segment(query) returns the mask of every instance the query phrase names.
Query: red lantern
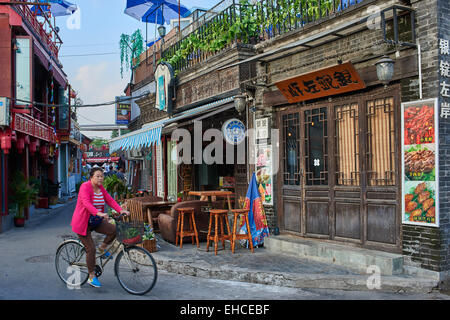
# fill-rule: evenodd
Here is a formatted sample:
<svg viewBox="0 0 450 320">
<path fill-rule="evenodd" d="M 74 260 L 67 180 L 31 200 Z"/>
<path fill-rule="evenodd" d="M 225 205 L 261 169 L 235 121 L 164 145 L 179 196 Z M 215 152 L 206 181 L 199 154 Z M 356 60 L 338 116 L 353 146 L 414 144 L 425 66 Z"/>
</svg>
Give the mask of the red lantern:
<svg viewBox="0 0 450 320">
<path fill-rule="evenodd" d="M 25 141 L 24 137 L 19 137 L 17 138 L 16 147 L 18 152 L 20 155 L 23 151 L 25 147 Z"/>
<path fill-rule="evenodd" d="M 9 154 L 9 150 L 11 149 L 11 133 L 7 131 L 1 133 L 1 139 L 0 144 L 1 142 L 1 148 L 4 152 L 5 154 Z"/>
<path fill-rule="evenodd" d="M 38 139 L 32 139 L 32 140 L 29 145 L 29 151 L 32 155 L 33 154 L 37 151 L 38 143 Z"/>
</svg>

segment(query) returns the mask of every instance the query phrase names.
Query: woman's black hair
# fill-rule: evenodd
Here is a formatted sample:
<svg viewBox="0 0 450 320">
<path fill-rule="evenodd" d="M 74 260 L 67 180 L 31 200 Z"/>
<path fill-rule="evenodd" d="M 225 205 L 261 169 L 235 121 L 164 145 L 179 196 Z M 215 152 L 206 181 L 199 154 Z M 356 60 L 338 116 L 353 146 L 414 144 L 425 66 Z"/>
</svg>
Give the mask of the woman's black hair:
<svg viewBox="0 0 450 320">
<path fill-rule="evenodd" d="M 94 175 L 96 171 L 101 171 L 103 174 L 103 169 L 99 167 L 95 167 L 91 169 L 90 172 L 90 177 L 91 179 Z"/>
</svg>

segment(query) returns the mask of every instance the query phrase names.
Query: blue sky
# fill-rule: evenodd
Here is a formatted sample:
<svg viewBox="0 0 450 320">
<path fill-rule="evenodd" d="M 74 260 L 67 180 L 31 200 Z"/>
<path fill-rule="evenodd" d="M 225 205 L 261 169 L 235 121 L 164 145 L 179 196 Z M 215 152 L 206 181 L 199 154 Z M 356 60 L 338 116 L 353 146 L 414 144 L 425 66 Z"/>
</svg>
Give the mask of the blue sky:
<svg viewBox="0 0 450 320">
<path fill-rule="evenodd" d="M 79 9 L 79 16 L 67 17 L 56 17 L 56 24 L 60 29 L 60 34 L 63 44 L 59 53 L 64 72 L 67 74 L 69 82 L 78 93 L 84 104 L 95 104 L 114 100 L 116 96 L 122 95 L 125 87 L 130 78 L 130 72 L 124 74 L 122 79 L 120 73 L 120 57 L 119 40 L 122 33 L 130 35 L 140 27 L 145 41 L 145 24 L 123 13 L 126 5 L 126 0 L 68 0 L 78 5 Z M 90 124 L 114 124 L 114 105 L 94 108 L 79 108 L 78 122 L 85 125 Z M 219 2 L 219 0 L 181 0 L 181 3 L 189 8 L 198 7 L 209 9 Z M 90 137 L 95 136 L 109 138 L 111 132 L 82 132 Z M 148 25 L 149 39 L 154 35 L 154 25 Z"/>
</svg>

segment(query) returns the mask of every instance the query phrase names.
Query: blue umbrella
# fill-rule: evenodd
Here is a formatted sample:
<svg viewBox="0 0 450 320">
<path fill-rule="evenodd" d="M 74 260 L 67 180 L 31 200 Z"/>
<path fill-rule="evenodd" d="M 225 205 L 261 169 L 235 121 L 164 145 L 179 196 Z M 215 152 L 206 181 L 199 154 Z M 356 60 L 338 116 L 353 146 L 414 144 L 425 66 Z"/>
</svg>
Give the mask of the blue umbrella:
<svg viewBox="0 0 450 320">
<path fill-rule="evenodd" d="M 150 47 L 154 44 L 161 40 L 160 36 L 158 39 L 149 41 L 148 43 L 147 41 L 147 46 Z"/>
<path fill-rule="evenodd" d="M 31 9 L 32 12 L 37 14 L 38 15 L 42 15 L 44 11 L 45 12 L 49 12 L 54 16 L 64 16 L 73 14 L 78 8 L 76 4 L 73 4 L 65 0 L 39 0 L 39 2 L 43 2 L 44 3 L 46 2 L 51 4 L 49 9 L 49 7 L 45 5 L 41 5 L 40 8 L 38 6 L 34 5 Z"/>
<path fill-rule="evenodd" d="M 180 4 L 179 0 L 127 0 L 127 5 L 125 10 L 125 14 L 129 15 L 138 20 L 145 22 L 149 22 L 157 24 L 168 24 L 171 19 L 175 19 L 180 17 L 184 17 L 190 14 L 190 12 L 188 8 Z"/>
</svg>

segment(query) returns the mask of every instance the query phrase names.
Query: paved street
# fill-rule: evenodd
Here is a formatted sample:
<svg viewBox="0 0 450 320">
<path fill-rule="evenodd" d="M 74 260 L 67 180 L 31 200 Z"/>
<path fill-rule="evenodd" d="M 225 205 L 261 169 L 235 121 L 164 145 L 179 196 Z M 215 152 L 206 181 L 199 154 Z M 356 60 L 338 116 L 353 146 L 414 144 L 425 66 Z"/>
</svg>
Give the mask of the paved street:
<svg viewBox="0 0 450 320">
<path fill-rule="evenodd" d="M 109 264 L 101 278 L 102 288 L 96 289 L 86 285 L 79 290 L 69 290 L 61 281 L 56 274 L 54 264 L 54 256 L 57 246 L 62 240 L 62 236 L 72 234 L 69 224 L 75 203 L 74 201 L 69 205 L 55 210 L 43 217 L 35 218 L 27 223 L 24 229 L 15 228 L 0 234 L 0 299 L 39 299 L 90 300 L 97 299 L 106 300 L 110 299 L 129 300 L 206 300 L 235 300 L 248 299 L 273 300 L 277 299 L 290 300 L 380 299 L 392 300 L 417 299 L 429 299 L 434 300 L 449 299 L 450 296 L 438 293 L 409 295 L 392 293 L 339 291 L 339 290 L 300 289 L 209 279 L 179 275 L 160 271 L 157 283 L 151 292 L 144 296 L 140 297 L 130 295 L 123 290 L 114 276 L 112 264 Z"/>
</svg>

